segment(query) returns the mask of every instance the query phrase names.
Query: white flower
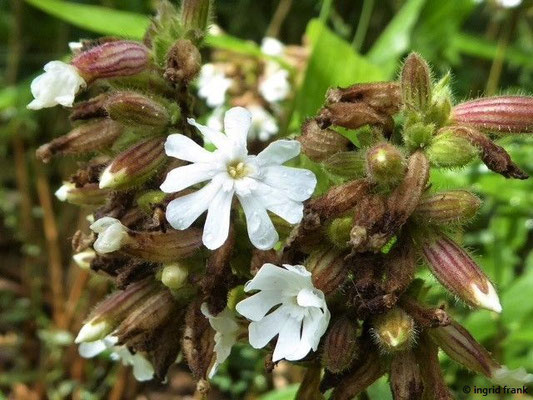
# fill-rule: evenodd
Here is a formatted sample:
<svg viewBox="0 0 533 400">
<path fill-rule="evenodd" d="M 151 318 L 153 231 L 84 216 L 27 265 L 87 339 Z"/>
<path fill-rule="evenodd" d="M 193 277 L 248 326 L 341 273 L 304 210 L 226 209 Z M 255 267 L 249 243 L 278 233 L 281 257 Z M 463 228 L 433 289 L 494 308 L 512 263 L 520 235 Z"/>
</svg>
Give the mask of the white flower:
<svg viewBox="0 0 533 400">
<path fill-rule="evenodd" d="M 277 102 L 286 99 L 289 94 L 290 90 L 289 75 L 288 71 L 282 68 L 276 63 L 271 61 L 266 64 L 264 76 L 259 85 L 259 91 L 262 97 L 267 101 L 271 103 Z"/>
<path fill-rule="evenodd" d="M 275 118 L 268 112 L 262 107 L 257 105 L 253 105 L 248 108 L 252 115 L 252 124 L 249 135 L 249 140 L 257 139 L 264 142 L 268 141 L 271 137 L 277 134 L 279 129 Z"/>
<path fill-rule="evenodd" d="M 519 6 L 522 2 L 522 0 L 495 0 L 498 5 L 504 8 L 513 8 Z"/>
<path fill-rule="evenodd" d="M 152 365 L 144 356 L 139 353 L 132 354 L 127 348 L 126 346 L 117 346 L 118 338 L 115 336 L 109 335 L 102 339 L 91 342 L 87 342 L 81 343 L 78 350 L 80 355 L 85 358 L 91 358 L 107 350 L 112 350 L 111 357 L 114 360 L 121 360 L 124 365 L 128 365 L 133 367 L 133 375 L 137 381 L 145 381 L 153 379 L 154 374 L 154 370 Z"/>
<path fill-rule="evenodd" d="M 283 53 L 285 47 L 284 44 L 277 39 L 272 37 L 265 37 L 262 41 L 261 46 L 261 50 L 264 54 L 275 57 L 277 56 L 281 56 Z"/>
<path fill-rule="evenodd" d="M 173 227 L 180 230 L 187 229 L 204 211 L 208 211 L 203 233 L 203 243 L 210 249 L 215 249 L 221 246 L 227 238 L 230 224 L 230 216 L 233 197 L 237 196 L 245 214 L 249 238 L 255 247 L 262 249 L 271 249 L 278 240 L 278 235 L 267 212 L 271 211 L 291 224 L 299 223 L 303 216 L 303 201 L 311 196 L 316 185 L 316 178 L 312 172 L 307 170 L 282 166 L 283 163 L 297 156 L 300 151 L 300 143 L 292 140 L 281 140 L 273 142 L 257 156 L 248 155 L 246 139 L 252 123 L 250 112 L 240 106 L 226 111 L 224 122 L 225 134 L 196 123 L 192 118 L 187 121 L 193 125 L 217 148 L 214 152 L 209 152 L 184 135 L 178 134 L 170 135 L 165 144 L 166 155 L 193 163 L 170 171 L 160 189 L 167 193 L 177 192 L 202 182 L 209 181 L 203 188 L 193 193 L 172 200 L 167 206 L 166 218 Z"/>
<path fill-rule="evenodd" d="M 505 366 L 503 366 L 493 372 L 491 381 L 499 386 L 518 387 L 524 385 L 533 384 L 533 374 L 529 374 L 523 367 L 518 369 L 512 370 Z"/>
<path fill-rule="evenodd" d="M 64 182 L 63 184 L 55 193 L 56 198 L 61 201 L 65 201 L 67 200 L 69 191 L 75 188 L 74 184 L 70 182 Z"/>
<path fill-rule="evenodd" d="M 96 256 L 96 252 L 92 249 L 87 249 L 85 250 L 80 252 L 73 255 L 72 258 L 73 260 L 78 266 L 79 267 L 83 269 L 90 269 L 90 266 L 92 261 Z"/>
<path fill-rule="evenodd" d="M 229 356 L 232 348 L 237 340 L 237 334 L 239 330 L 239 326 L 235 320 L 232 312 L 227 308 L 215 316 L 212 315 L 209 311 L 206 303 L 201 304 L 201 310 L 205 317 L 208 318 L 211 326 L 216 332 L 214 337 L 215 343 L 214 350 L 216 354 L 216 360 L 211 369 L 208 376 L 210 379 L 215 375 L 218 368 Z"/>
<path fill-rule="evenodd" d="M 211 129 L 217 131 L 223 131 L 223 123 L 225 111 L 224 107 L 219 107 L 213 110 L 213 111 L 208 118 L 206 122 L 206 126 Z M 205 137 L 204 140 L 205 142 Z"/>
<path fill-rule="evenodd" d="M 208 106 L 214 108 L 224 105 L 226 92 L 232 84 L 232 80 L 226 77 L 224 73 L 219 69 L 217 69 L 215 65 L 209 63 L 202 66 L 198 80 L 198 93 L 199 97 L 204 98 Z"/>
<path fill-rule="evenodd" d="M 321 337 L 325 332 L 329 323 L 330 315 L 323 293 L 312 285 L 311 273 L 302 266 L 285 265 L 281 268 L 271 264 L 264 264 L 255 277 L 245 285 L 245 291 L 260 290 L 258 293 L 238 303 L 236 308 L 239 313 L 252 321 L 249 326 L 249 341 L 253 348 L 263 348 L 278 334 L 278 338 L 273 355 L 274 362 L 284 358 L 288 360 L 299 360 L 306 356 L 310 350 L 316 351 Z M 269 313 L 271 309 L 277 305 L 281 305 L 273 311 Z"/>
<path fill-rule="evenodd" d="M 34 79 L 31 84 L 31 91 L 35 99 L 28 104 L 27 108 L 35 110 L 54 106 L 58 104 L 68 107 L 72 106 L 75 96 L 80 89 L 86 86 L 86 82 L 79 74 L 77 69 L 73 66 L 60 61 L 53 61 L 46 64 L 44 67 L 45 72 Z"/>
<path fill-rule="evenodd" d="M 110 217 L 104 217 L 99 219 L 90 225 L 90 229 L 99 235 L 93 245 L 95 251 L 103 254 L 113 252 L 118 250 L 129 240 L 128 230 L 118 219 Z"/>
</svg>

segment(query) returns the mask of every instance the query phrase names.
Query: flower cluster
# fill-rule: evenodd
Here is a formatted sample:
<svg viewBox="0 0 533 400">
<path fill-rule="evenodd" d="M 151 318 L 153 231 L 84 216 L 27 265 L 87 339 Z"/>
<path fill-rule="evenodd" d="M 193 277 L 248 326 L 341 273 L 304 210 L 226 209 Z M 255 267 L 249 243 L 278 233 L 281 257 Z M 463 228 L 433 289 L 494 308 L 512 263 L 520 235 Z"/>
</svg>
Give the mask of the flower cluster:
<svg viewBox="0 0 533 400">
<path fill-rule="evenodd" d="M 118 288 L 92 310 L 76 339 L 82 355 L 89 358 L 107 350 L 132 368 L 137 380 L 163 379 L 181 352 L 203 391 L 238 340 L 267 351 L 268 368 L 283 359 L 310 367 L 299 399 L 316 398 L 333 387 L 333 400 L 350 400 L 387 372 L 395 399 L 450 398 L 437 358 L 439 348 L 460 364 L 497 382 L 532 381 L 524 371 L 511 371 L 497 362 L 444 308 L 425 305 L 422 284 L 415 276 L 420 259 L 449 292 L 470 307 L 502 312 L 496 287 L 458 240 L 459 228 L 473 218 L 482 202 L 468 190 L 433 191 L 429 182 L 431 169 L 460 167 L 479 156 L 489 169 L 508 178 L 525 179 L 527 175 L 491 137 L 533 132 L 533 98 L 521 96 L 484 98 L 453 105 L 447 76 L 435 83 L 425 61 L 414 53 L 407 58 L 398 81 L 329 89 L 324 107 L 304 124 L 296 140 L 272 140 L 259 152 L 248 151 L 255 131 L 253 105 L 218 108 L 222 121 L 217 128 L 197 123 L 191 90 L 196 85 L 209 106 L 221 106 L 235 81 L 215 64 L 201 64 L 200 47 L 207 25 L 209 1 L 185 0 L 180 13 L 165 2 L 142 44 L 111 38 L 74 45 L 71 63 L 50 62 L 31 87 L 35 100 L 28 107 L 36 109 L 58 104 L 71 108 L 72 131 L 40 147 L 36 155 L 45 162 L 57 155 L 94 155 L 56 192 L 58 199 L 89 207 L 93 219 L 89 231 L 74 235 L 75 261 L 83 268 L 111 277 Z M 256 94 L 271 106 L 289 96 L 288 73 L 273 60 L 285 50 L 279 42 L 269 39 L 263 44 L 265 76 L 258 78 Z M 300 153 L 306 154 L 306 164 L 326 171 L 323 191 L 316 195 L 317 176 L 303 166 Z M 358 147 L 339 133 L 339 128 L 356 131 Z M 87 90 L 94 97 L 76 102 L 81 90 Z"/>
</svg>

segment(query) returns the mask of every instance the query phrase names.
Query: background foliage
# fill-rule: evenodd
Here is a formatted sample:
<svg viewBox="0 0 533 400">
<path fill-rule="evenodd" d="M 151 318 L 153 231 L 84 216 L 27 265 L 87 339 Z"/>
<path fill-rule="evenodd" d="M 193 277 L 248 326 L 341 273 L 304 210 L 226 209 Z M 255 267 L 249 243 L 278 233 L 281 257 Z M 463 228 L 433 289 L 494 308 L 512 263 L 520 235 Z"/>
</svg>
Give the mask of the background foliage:
<svg viewBox="0 0 533 400">
<path fill-rule="evenodd" d="M 141 39 L 154 5 L 150 0 L 3 0 L 0 7 L 0 398 L 128 398 L 187 398 L 195 387 L 181 365 L 173 370 L 167 387 L 154 384 L 135 385 L 124 368 L 104 360 L 82 360 L 71 341 L 89 307 L 108 290 L 105 279 L 89 278 L 87 273 L 71 265 L 68 238 L 87 222 L 74 206 L 58 204 L 51 194 L 76 160 L 60 160 L 44 167 L 33 158 L 35 147 L 68 130 L 67 113 L 59 109 L 31 113 L 24 108 L 30 99 L 29 83 L 47 61 L 64 57 L 68 52 L 67 42 L 104 35 L 117 35 Z M 304 37 L 311 49 L 307 70 L 293 102 L 288 133 L 297 129 L 303 119 L 317 111 L 329 86 L 395 78 L 401 60 L 410 49 L 419 52 L 432 64 L 436 76 L 452 70 L 456 99 L 501 93 L 533 93 L 533 4 L 525 0 L 519 8 L 503 9 L 491 1 L 457 0 L 218 0 L 216 14 L 218 23 L 228 34 L 207 38 L 206 59 L 210 48 L 222 48 L 260 57 L 258 43 L 266 35 L 278 36 L 284 43 L 301 44 Z M 533 372 L 533 251 L 533 181 L 511 181 L 489 172 L 477 163 L 462 170 L 445 171 L 432 175 L 432 184 L 439 188 L 471 187 L 485 201 L 481 213 L 464 233 L 463 237 L 499 290 L 504 311 L 500 317 L 485 311 L 473 312 L 449 297 L 435 283 L 430 294 L 434 304 L 448 302 L 453 314 L 502 362 L 513 368 L 521 366 Z M 213 391 L 212 398 L 292 399 L 302 373 L 298 368 L 278 367 L 274 376 L 264 377 L 257 352 L 247 347 L 238 347 L 215 380 L 218 390 Z M 461 399 L 463 385 L 490 387 L 491 383 L 462 370 L 443 356 L 447 381 Z M 503 145 L 527 173 L 533 174 L 533 138 L 504 139 Z M 368 392 L 368 399 L 390 399 L 387 382 L 380 380 Z"/>
</svg>

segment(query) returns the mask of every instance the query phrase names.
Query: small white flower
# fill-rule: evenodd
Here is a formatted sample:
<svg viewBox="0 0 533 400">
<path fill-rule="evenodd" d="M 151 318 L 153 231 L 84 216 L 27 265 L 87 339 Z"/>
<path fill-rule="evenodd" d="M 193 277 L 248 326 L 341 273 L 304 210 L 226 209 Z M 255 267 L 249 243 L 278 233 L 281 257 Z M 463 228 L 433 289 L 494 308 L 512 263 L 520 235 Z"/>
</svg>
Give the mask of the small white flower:
<svg viewBox="0 0 533 400">
<path fill-rule="evenodd" d="M 533 384 L 533 374 L 528 373 L 523 367 L 518 369 L 512 370 L 505 366 L 501 366 L 499 369 L 495 370 L 492 374 L 492 382 L 500 386 L 517 387 L 524 385 Z"/>
<path fill-rule="evenodd" d="M 103 254 L 113 252 L 118 250 L 129 240 L 128 230 L 118 219 L 110 217 L 104 217 L 99 219 L 90 225 L 90 229 L 99 235 L 93 245 L 95 251 Z"/>
<path fill-rule="evenodd" d="M 498 5 L 504 8 L 513 8 L 519 6 L 522 2 L 522 0 L 495 0 L 497 4 Z"/>
<path fill-rule="evenodd" d="M 91 342 L 87 342 L 81 343 L 78 350 L 80 355 L 85 358 L 91 358 L 107 350 L 112 350 L 111 358 L 116 361 L 121 360 L 124 365 L 128 365 L 133 367 L 133 375 L 137 381 L 145 381 L 153 379 L 154 375 L 154 370 L 152 365 L 144 356 L 139 353 L 132 354 L 127 348 L 126 346 L 117 346 L 118 338 L 112 335 L 108 335 L 103 339 Z"/>
<path fill-rule="evenodd" d="M 198 93 L 199 97 L 204 98 L 208 106 L 214 108 L 218 107 L 224 104 L 225 100 L 225 96 L 232 83 L 231 79 L 226 77 L 223 71 L 217 69 L 215 65 L 209 63 L 202 66 L 198 80 Z"/>
<path fill-rule="evenodd" d="M 264 99 L 270 103 L 278 102 L 286 99 L 290 92 L 289 74 L 288 71 L 280 67 L 277 63 L 271 61 L 266 64 L 266 66 L 263 78 L 259 85 L 259 92 Z"/>
<path fill-rule="evenodd" d="M 60 61 L 53 61 L 46 64 L 44 67 L 45 72 L 34 79 L 31 84 L 31 91 L 35 99 L 28 104 L 27 108 L 35 110 L 54 106 L 58 104 L 68 107 L 72 106 L 75 96 L 80 89 L 86 86 L 86 82 L 79 74 L 77 69 L 73 66 Z"/>
<path fill-rule="evenodd" d="M 284 44 L 277 39 L 272 37 L 265 37 L 262 41 L 261 46 L 261 50 L 264 54 L 275 57 L 277 56 L 281 56 L 283 53 L 285 47 Z"/>
<path fill-rule="evenodd" d="M 267 212 L 270 211 L 292 224 L 299 223 L 303 216 L 303 201 L 308 199 L 312 194 L 316 185 L 316 178 L 311 171 L 283 166 L 283 163 L 297 156 L 300 151 L 300 144 L 293 140 L 281 140 L 273 142 L 257 156 L 248 155 L 246 144 L 247 135 L 252 124 L 250 112 L 239 106 L 226 111 L 224 122 L 225 134 L 196 123 L 192 118 L 187 121 L 193 125 L 218 149 L 211 153 L 197 144 L 192 139 L 180 134 L 170 135 L 165 144 L 166 155 L 191 162 L 191 164 L 177 168 L 169 172 L 161 187 L 162 191 L 169 193 L 178 192 L 196 184 L 209 181 L 203 188 L 193 193 L 172 200 L 167 206 L 166 217 L 169 223 L 176 229 L 183 230 L 188 228 L 203 212 L 208 211 L 203 233 L 203 243 L 210 249 L 216 249 L 224 243 L 228 235 L 232 202 L 234 195 L 238 198 L 245 214 L 249 238 L 254 246 L 260 249 L 271 249 L 278 240 L 278 235 Z"/>
<path fill-rule="evenodd" d="M 264 142 L 268 141 L 271 137 L 277 134 L 279 129 L 275 118 L 268 112 L 262 107 L 257 105 L 252 105 L 248 108 L 251 113 L 252 117 L 252 125 L 247 139 L 252 140 L 257 139 Z"/>
<path fill-rule="evenodd" d="M 237 334 L 239 330 L 239 326 L 235 320 L 232 312 L 227 308 L 215 316 L 212 315 L 209 311 L 206 303 L 202 303 L 201 310 L 205 317 L 208 318 L 211 326 L 216 332 L 214 337 L 215 343 L 214 350 L 216 354 L 216 360 L 211 369 L 208 376 L 210 379 L 215 375 L 218 368 L 229 356 L 232 348 L 237 340 Z"/>
<path fill-rule="evenodd" d="M 219 132 L 223 131 L 223 123 L 225 111 L 224 107 L 219 107 L 213 110 L 213 111 L 208 118 L 206 122 L 206 126 L 211 129 Z"/>
<path fill-rule="evenodd" d="M 90 248 L 75 254 L 72 257 L 73 260 L 78 266 L 79 267 L 83 269 L 90 269 L 90 266 L 92 261 L 96 256 L 96 254 L 94 250 Z"/>
<path fill-rule="evenodd" d="M 311 350 L 316 351 L 321 337 L 325 332 L 329 323 L 330 315 L 325 299 L 324 294 L 313 286 L 311 278 L 311 273 L 302 266 L 285 265 L 281 268 L 271 264 L 264 264 L 255 277 L 245 285 L 245 291 L 259 290 L 259 292 L 237 304 L 236 308 L 239 313 L 252 321 L 249 326 L 249 341 L 253 348 L 263 348 L 278 334 L 278 338 L 273 355 L 274 362 L 284 358 L 288 360 L 299 360 L 306 356 Z M 269 312 L 276 305 L 281 305 L 273 311 Z"/>
<path fill-rule="evenodd" d="M 64 182 L 63 184 L 55 193 L 56 198 L 61 201 L 66 201 L 68 196 L 69 191 L 75 188 L 74 184 L 70 182 Z"/>
</svg>

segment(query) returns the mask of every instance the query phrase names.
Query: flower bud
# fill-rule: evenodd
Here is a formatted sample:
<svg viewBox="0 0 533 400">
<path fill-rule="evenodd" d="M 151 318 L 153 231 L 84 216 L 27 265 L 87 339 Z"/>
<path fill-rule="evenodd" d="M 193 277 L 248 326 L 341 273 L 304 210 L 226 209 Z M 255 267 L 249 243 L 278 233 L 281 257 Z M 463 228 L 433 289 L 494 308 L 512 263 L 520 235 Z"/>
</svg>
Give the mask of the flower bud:
<svg viewBox="0 0 533 400">
<path fill-rule="evenodd" d="M 167 159 L 164 149 L 164 138 L 153 138 L 139 143 L 119 154 L 103 172 L 100 177 L 99 186 L 101 188 L 122 189 L 131 187 L 142 183 L 156 173 L 158 169 Z"/>
<path fill-rule="evenodd" d="M 118 121 L 126 125 L 136 127 L 140 125 L 143 130 L 150 129 L 156 132 L 160 132 L 164 130 L 170 122 L 170 115 L 166 108 L 159 102 L 149 97 L 133 91 L 119 91 L 107 98 L 103 106 L 111 119 Z"/>
<path fill-rule="evenodd" d="M 312 160 L 316 162 L 320 162 L 337 153 L 347 150 L 350 142 L 340 134 L 330 129 L 320 129 L 320 128 L 315 120 L 312 119 L 305 122 L 302 127 L 302 135 L 296 138 L 301 144 L 301 152 L 307 156 Z"/>
<path fill-rule="evenodd" d="M 123 225 L 121 223 L 118 219 L 110 217 L 103 217 L 91 224 L 90 229 L 99 235 L 93 245 L 94 250 L 99 253 L 104 254 L 113 252 L 119 250 L 123 245 L 129 241 L 129 229 Z"/>
<path fill-rule="evenodd" d="M 104 103 L 108 96 L 108 93 L 104 93 L 91 98 L 86 101 L 78 102 L 74 104 L 71 112 L 69 118 L 71 121 L 86 120 L 96 118 L 102 118 L 107 116 L 107 112 L 104 108 Z"/>
<path fill-rule="evenodd" d="M 185 29 L 199 31 L 203 34 L 206 31 L 210 14 L 211 0 L 185 0 L 182 2 L 181 13 L 181 21 Z"/>
<path fill-rule="evenodd" d="M 81 252 L 74 254 L 72 258 L 75 263 L 82 269 L 90 269 L 91 262 L 93 261 L 96 256 L 96 252 L 92 249 L 88 249 Z"/>
<path fill-rule="evenodd" d="M 364 103 L 374 109 L 386 114 L 393 115 L 400 109 L 401 101 L 400 85 L 395 82 L 374 82 L 372 83 L 361 83 L 345 88 L 333 88 L 329 89 L 326 95 L 326 101 L 328 104 L 337 103 Z"/>
<path fill-rule="evenodd" d="M 114 78 L 134 75 L 139 73 L 147 68 L 149 59 L 149 50 L 143 45 L 134 41 L 118 40 L 107 42 L 81 53 L 73 58 L 71 64 L 77 68 L 80 73 L 87 82 L 93 81 L 97 79 Z"/>
<path fill-rule="evenodd" d="M 466 139 L 450 133 L 445 132 L 436 135 L 431 144 L 427 149 L 427 155 L 432 165 L 438 168 L 446 168 L 461 167 L 472 161 L 477 154 L 477 149 Z"/>
<path fill-rule="evenodd" d="M 164 73 L 164 78 L 173 83 L 177 84 L 182 82 L 186 84 L 190 83 L 198 74 L 201 68 L 201 55 L 197 47 L 189 40 L 183 39 L 179 39 L 170 49 L 166 57 L 166 69 Z"/>
<path fill-rule="evenodd" d="M 390 385 L 394 400 L 421 400 L 424 387 L 419 366 L 412 351 L 406 351 L 395 354 L 391 360 L 390 373 Z"/>
<path fill-rule="evenodd" d="M 177 263 L 169 264 L 164 266 L 162 271 L 161 280 L 162 283 L 169 288 L 175 290 L 180 288 L 187 282 L 188 274 L 188 269 L 184 265 Z"/>
<path fill-rule="evenodd" d="M 435 276 L 446 288 L 468 304 L 474 307 L 481 307 L 498 313 L 502 310 L 498 296 L 491 282 L 477 265 L 464 250 L 449 238 L 443 234 L 439 234 L 433 238 L 425 241 L 422 248 L 425 257 L 431 270 Z"/>
<path fill-rule="evenodd" d="M 435 126 L 431 124 L 427 125 L 419 122 L 410 125 L 405 128 L 402 135 L 406 145 L 409 149 L 413 151 L 424 148 L 430 144 L 435 128 Z"/>
<path fill-rule="evenodd" d="M 70 182 L 64 182 L 62 186 L 55 192 L 55 196 L 61 201 L 66 201 L 72 204 L 81 205 L 100 205 L 104 203 L 110 191 L 99 188 L 98 184 L 87 184 L 81 187 L 78 187 L 74 184 Z"/>
<path fill-rule="evenodd" d="M 336 374 L 341 373 L 349 368 L 354 360 L 358 355 L 359 351 L 358 336 L 358 331 L 356 323 L 344 315 L 334 323 L 329 330 L 324 341 L 322 361 L 327 370 Z"/>
<path fill-rule="evenodd" d="M 373 322 L 372 335 L 375 342 L 384 352 L 393 352 L 406 350 L 414 343 L 416 335 L 416 330 L 413 318 L 400 308 L 396 307 L 389 311 L 376 317 Z"/>
<path fill-rule="evenodd" d="M 373 125 L 382 126 L 390 129 L 394 123 L 390 115 L 381 113 L 368 105 L 364 103 L 333 103 L 322 109 L 316 120 L 319 127 L 324 129 L 332 125 L 338 126 L 350 129 L 357 129 L 366 125 Z"/>
<path fill-rule="evenodd" d="M 448 400 L 453 400 L 454 398 L 451 394 L 444 380 L 440 366 L 438 356 L 438 348 L 425 333 L 420 335 L 417 346 L 414 349 L 415 356 L 422 376 L 424 387 L 423 399 Z"/>
<path fill-rule="evenodd" d="M 472 337 L 466 329 L 453 320 L 448 326 L 429 329 L 428 334 L 432 339 L 449 357 L 473 371 L 477 373 L 482 374 L 490 378 L 495 370 L 497 370 L 500 366 L 492 357 L 488 351 Z"/>
<path fill-rule="evenodd" d="M 78 334 L 75 340 L 75 343 L 90 342 L 98 340 L 103 338 L 109 334 L 113 330 L 114 326 L 108 321 L 104 319 L 101 319 L 97 321 L 91 321 L 83 325 Z"/>
<path fill-rule="evenodd" d="M 353 224 L 353 218 L 349 216 L 345 217 L 337 218 L 332 221 L 327 230 L 328 237 L 333 244 L 337 247 L 341 249 L 347 248 L 349 246 L 350 236 L 350 232 L 352 228 Z"/>
<path fill-rule="evenodd" d="M 433 195 L 423 197 L 415 209 L 414 214 L 420 221 L 438 225 L 442 224 L 457 223 L 463 223 L 473 218 L 481 206 L 481 202 L 479 198 L 473 194 L 465 190 L 455 190 L 438 193 Z"/>
<path fill-rule="evenodd" d="M 440 127 L 449 124 L 450 115 L 452 108 L 450 83 L 451 77 L 449 72 L 434 85 L 432 93 L 432 104 L 426 112 L 425 120 L 430 121 L 437 127 Z"/>
<path fill-rule="evenodd" d="M 55 155 L 83 154 L 105 148 L 112 144 L 123 132 L 123 127 L 116 122 L 109 119 L 100 119 L 85 123 L 75 128 L 68 134 L 55 139 L 48 143 L 39 147 L 36 152 L 37 158 L 46 163 Z"/>
<path fill-rule="evenodd" d="M 312 280 L 315 287 L 323 292 L 326 296 L 332 294 L 340 289 L 346 278 L 348 270 L 345 264 L 346 253 L 334 248 L 329 249 L 323 248 L 312 252 L 306 262 L 306 267 L 312 274 Z"/>
<path fill-rule="evenodd" d="M 347 151 L 339 152 L 329 157 L 323 161 L 324 168 L 330 173 L 344 178 L 355 179 L 362 178 L 365 173 L 365 158 L 363 152 Z"/>
<path fill-rule="evenodd" d="M 358 364 L 355 368 L 342 378 L 334 390 L 331 398 L 337 400 L 352 400 L 359 394 L 378 379 L 385 373 L 385 369 L 374 349 L 371 349 L 365 356 L 358 360 Z"/>
<path fill-rule="evenodd" d="M 495 144 L 488 136 L 473 128 L 465 126 L 450 126 L 452 127 L 442 128 L 439 132 L 444 134 L 449 133 L 467 140 L 480 151 L 481 159 L 489 169 L 502 175 L 507 178 L 527 179 L 528 175 L 520 169 L 517 165 L 513 163 L 508 153 L 501 147 Z"/>
<path fill-rule="evenodd" d="M 425 111 L 431 102 L 431 91 L 432 87 L 430 70 L 426 61 L 419 55 L 415 53 L 411 53 L 407 58 L 403 66 L 401 74 L 401 86 L 403 102 L 409 108 L 418 111 Z"/>
<path fill-rule="evenodd" d="M 496 96 L 498 97 L 482 98 L 462 103 L 454 107 L 452 114 L 452 118 L 455 123 L 467 125 L 490 132 L 503 134 L 510 133 L 529 133 L 533 132 L 533 97 L 521 96 Z"/>
<path fill-rule="evenodd" d="M 410 296 L 403 296 L 399 302 L 401 306 L 415 321 L 418 326 L 423 328 L 433 328 L 442 326 L 446 326 L 451 323 L 451 319 L 445 311 L 439 308 L 428 308 L 422 305 Z"/>
<path fill-rule="evenodd" d="M 405 174 L 406 170 L 405 160 L 403 155 L 397 147 L 387 143 L 381 143 L 368 150 L 366 154 L 366 161 L 367 173 L 370 179 L 375 183 L 389 187 L 396 185 L 401 181 Z"/>
</svg>

